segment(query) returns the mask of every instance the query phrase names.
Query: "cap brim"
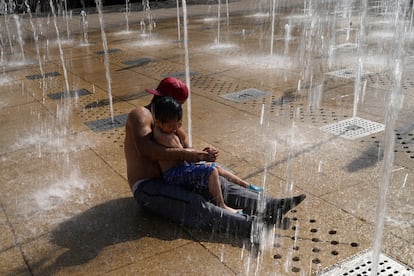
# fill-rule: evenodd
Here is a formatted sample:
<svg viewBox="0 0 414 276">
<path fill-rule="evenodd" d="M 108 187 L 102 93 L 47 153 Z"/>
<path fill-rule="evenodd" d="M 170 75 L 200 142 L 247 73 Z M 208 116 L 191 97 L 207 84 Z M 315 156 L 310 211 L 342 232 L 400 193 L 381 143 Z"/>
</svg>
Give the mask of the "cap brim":
<svg viewBox="0 0 414 276">
<path fill-rule="evenodd" d="M 161 95 L 158 90 L 154 89 L 145 89 L 146 92 L 154 95 L 161 96 Z"/>
</svg>

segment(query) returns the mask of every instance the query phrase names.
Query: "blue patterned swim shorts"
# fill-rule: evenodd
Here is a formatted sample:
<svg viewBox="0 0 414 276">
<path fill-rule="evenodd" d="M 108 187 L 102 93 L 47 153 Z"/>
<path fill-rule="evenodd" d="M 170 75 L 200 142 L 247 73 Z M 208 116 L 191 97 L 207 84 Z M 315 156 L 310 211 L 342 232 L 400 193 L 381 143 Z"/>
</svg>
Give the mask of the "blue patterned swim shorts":
<svg viewBox="0 0 414 276">
<path fill-rule="evenodd" d="M 193 189 L 204 189 L 208 188 L 209 177 L 214 169 L 216 168 L 216 163 L 186 163 L 179 166 L 174 167 L 163 173 L 163 177 L 166 183 L 170 185 L 178 185 Z"/>
</svg>

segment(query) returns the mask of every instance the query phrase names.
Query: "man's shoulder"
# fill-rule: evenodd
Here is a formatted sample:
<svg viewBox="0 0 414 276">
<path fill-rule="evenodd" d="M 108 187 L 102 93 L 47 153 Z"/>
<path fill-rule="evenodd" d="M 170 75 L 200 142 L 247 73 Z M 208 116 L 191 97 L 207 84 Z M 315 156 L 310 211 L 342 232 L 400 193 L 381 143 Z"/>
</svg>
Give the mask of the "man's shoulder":
<svg viewBox="0 0 414 276">
<path fill-rule="evenodd" d="M 151 127 L 152 123 L 152 115 L 150 111 L 147 108 L 143 106 L 137 106 L 137 107 L 130 111 L 127 121 L 127 128 L 136 128 L 147 127 Z"/>
<path fill-rule="evenodd" d="M 131 110 L 131 113 L 136 112 L 150 112 L 150 110 L 145 106 L 136 106 L 135 108 Z"/>
<path fill-rule="evenodd" d="M 136 107 L 130 111 L 129 116 L 130 117 L 138 117 L 147 116 L 152 113 L 150 111 L 149 109 L 143 106 L 138 106 Z"/>
</svg>

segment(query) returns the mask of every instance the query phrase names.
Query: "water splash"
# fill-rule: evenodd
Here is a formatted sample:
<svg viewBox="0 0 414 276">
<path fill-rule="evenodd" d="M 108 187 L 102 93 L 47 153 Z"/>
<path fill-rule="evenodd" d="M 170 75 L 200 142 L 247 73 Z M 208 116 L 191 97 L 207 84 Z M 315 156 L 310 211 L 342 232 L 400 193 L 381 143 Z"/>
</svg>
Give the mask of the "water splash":
<svg viewBox="0 0 414 276">
<path fill-rule="evenodd" d="M 27 8 L 27 11 L 29 15 L 29 21 L 32 28 L 33 34 L 34 39 L 35 43 L 36 54 L 39 66 L 39 69 L 42 76 L 44 76 L 44 73 L 42 60 L 40 56 L 39 43 L 39 36 L 37 32 L 36 26 L 35 26 L 32 18 L 32 14 L 30 9 L 30 5 L 28 4 L 27 0 L 24 1 L 26 2 L 24 2 Z"/>
<path fill-rule="evenodd" d="M 63 50 L 60 38 L 60 33 L 58 28 L 56 15 L 54 5 L 52 0 L 50 0 L 49 3 L 53 16 L 53 21 L 56 33 L 57 40 L 62 68 L 63 72 L 65 85 L 65 89 L 64 91 L 65 95 L 69 95 L 70 91 L 68 76 L 65 59 Z M 63 104 L 62 108 L 58 108 L 58 114 L 57 116 L 62 125 L 66 126 L 68 123 L 70 111 L 69 97 L 65 97 L 65 99 L 63 99 Z M 66 131 L 65 127 L 62 131 Z"/>
<path fill-rule="evenodd" d="M 20 47 L 22 60 L 25 60 L 24 45 L 22 30 L 20 17 L 14 13 L 13 18 L 15 20 L 17 32 L 18 42 Z"/>
<path fill-rule="evenodd" d="M 167 47 L 170 45 L 164 40 L 160 39 L 156 39 L 152 38 L 153 39 L 147 39 L 135 41 L 130 44 L 131 46 L 136 47 L 145 47 L 158 46 Z"/>
<path fill-rule="evenodd" d="M 4 76 L 0 77 L 0 86 L 7 84 L 13 81 L 13 79 L 11 77 L 7 76 Z M 1 107 L 1 103 L 0 105 Z"/>
<path fill-rule="evenodd" d="M 81 203 L 81 204 L 90 199 L 91 195 L 83 192 L 87 188 L 89 184 L 86 180 L 81 178 L 78 173 L 78 170 L 72 169 L 71 173 L 67 176 L 64 176 L 60 178 L 56 176 L 49 176 L 50 180 L 45 180 L 54 184 L 46 188 L 40 189 L 34 193 L 34 198 L 38 207 L 43 210 L 52 210 L 67 202 L 71 200 L 75 202 Z"/>
<path fill-rule="evenodd" d="M 220 24 L 221 18 L 221 0 L 218 0 L 217 13 L 217 31 L 216 44 L 219 45 L 220 45 L 221 35 L 220 30 L 221 32 L 221 22 Z"/>
<path fill-rule="evenodd" d="M 382 168 L 382 172 L 380 181 L 375 223 L 376 227 L 374 236 L 373 251 L 372 276 L 377 274 L 378 266 L 385 220 L 388 190 L 391 179 L 392 172 L 391 172 L 394 161 L 394 153 L 395 135 L 394 131 L 398 114 L 402 107 L 403 100 L 403 96 L 401 93 L 401 78 L 403 71 L 404 63 L 403 63 L 406 32 L 408 28 L 405 25 L 405 14 L 407 13 L 408 5 L 408 1 L 398 1 L 395 13 L 396 22 L 395 23 L 395 36 L 394 45 L 392 48 L 391 55 L 394 62 L 393 75 L 392 73 L 393 83 L 392 90 L 389 97 L 385 120 L 384 146 L 384 154 Z"/>
<path fill-rule="evenodd" d="M 216 44 L 210 45 L 204 48 L 208 51 L 209 50 L 224 50 L 233 48 L 237 48 L 237 46 L 236 44 L 226 43 L 221 43 L 217 41 L 215 41 L 215 43 Z"/>
<path fill-rule="evenodd" d="M 125 3 L 125 15 L 126 27 L 126 31 L 128 34 L 130 30 L 129 29 L 129 21 L 130 9 L 130 5 L 129 0 L 126 0 Z"/>
<path fill-rule="evenodd" d="M 276 0 L 272 0 L 272 9 L 271 13 L 272 15 L 271 26 L 271 30 L 270 47 L 270 54 L 272 57 L 273 53 L 274 42 L 275 22 L 275 10 Z"/>
<path fill-rule="evenodd" d="M 180 43 L 181 39 L 181 28 L 180 15 L 179 0 L 176 0 L 176 4 L 177 20 L 177 32 L 178 40 Z"/>
<path fill-rule="evenodd" d="M 88 24 L 87 15 L 85 10 L 81 10 L 80 15 L 80 22 L 81 40 L 81 44 L 79 45 L 84 46 L 89 45 L 88 36 Z"/>
<path fill-rule="evenodd" d="M 145 16 L 142 20 L 141 18 L 140 25 L 142 34 L 146 35 L 150 38 L 151 38 L 153 29 L 155 29 L 156 25 L 156 23 L 152 15 L 151 11 L 150 4 L 149 0 L 142 0 L 143 11 L 144 11 Z"/>
<path fill-rule="evenodd" d="M 251 56 L 229 57 L 223 60 L 225 63 L 233 65 L 245 64 L 249 64 L 249 68 L 254 69 L 275 69 L 280 68 L 291 69 L 296 66 L 296 62 L 290 57 L 282 55 L 270 55 L 272 56 L 266 55 L 261 56 L 255 55 L 257 56 L 249 55 Z"/>
<path fill-rule="evenodd" d="M 356 65 L 356 72 L 354 88 L 354 102 L 353 117 L 356 118 L 357 114 L 358 105 L 360 98 L 362 86 L 361 85 L 361 79 L 363 74 L 364 66 L 363 59 L 366 55 L 366 47 L 365 43 L 366 39 L 366 26 L 368 6 L 368 0 L 361 0 L 360 29 L 358 40 L 358 61 Z"/>
<path fill-rule="evenodd" d="M 187 109 L 188 126 L 187 128 L 189 145 L 191 148 L 192 144 L 192 114 L 191 95 L 190 74 L 189 56 L 188 37 L 188 30 L 187 25 L 188 27 L 187 9 L 186 0 L 182 0 L 183 19 L 184 29 L 184 46 L 185 54 L 184 58 L 185 66 L 185 78 L 188 89 Z"/>
<path fill-rule="evenodd" d="M 101 35 L 104 54 L 105 75 L 107 82 L 108 95 L 110 111 L 110 116 L 113 123 L 114 113 L 113 107 L 112 88 L 112 82 L 110 74 L 109 65 L 109 61 L 108 48 L 106 34 L 104 28 L 104 23 L 102 11 L 102 1 L 100 0 L 96 0 L 96 5 L 98 12 L 99 19 L 101 30 Z"/>
</svg>

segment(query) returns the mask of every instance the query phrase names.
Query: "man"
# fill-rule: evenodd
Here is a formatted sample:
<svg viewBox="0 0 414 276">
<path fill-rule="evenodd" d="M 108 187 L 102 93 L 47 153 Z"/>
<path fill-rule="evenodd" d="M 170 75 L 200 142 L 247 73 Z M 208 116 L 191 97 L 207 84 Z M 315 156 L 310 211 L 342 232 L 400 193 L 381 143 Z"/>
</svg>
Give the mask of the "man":
<svg viewBox="0 0 414 276">
<path fill-rule="evenodd" d="M 243 209 L 244 215 L 228 212 L 208 201 L 204 196 L 177 186 L 166 185 L 162 179 L 158 160 L 184 160 L 190 162 L 206 161 L 211 162 L 215 161 L 218 155 L 218 151 L 212 148 L 207 148 L 201 151 L 185 148 L 167 148 L 156 143 L 152 137 L 154 121 L 151 112 L 151 105 L 157 97 L 170 96 L 177 100 L 180 104 L 184 103 L 188 96 L 188 89 L 184 83 L 176 78 L 169 77 L 162 80 L 156 89 L 146 91 L 154 96 L 150 104 L 143 107 L 139 106 L 130 112 L 126 126 L 125 149 L 125 155 L 127 163 L 127 171 L 128 181 L 135 198 L 142 207 L 164 217 L 188 227 L 210 231 L 215 230 L 222 232 L 227 231 L 249 237 L 253 222 L 256 218 L 259 198 L 259 193 L 231 183 L 222 178 L 220 179 L 225 203 L 234 208 Z M 291 198 L 282 199 L 264 198 L 264 221 L 270 224 L 278 222 L 284 214 L 304 200 L 305 194 Z"/>
</svg>

